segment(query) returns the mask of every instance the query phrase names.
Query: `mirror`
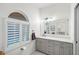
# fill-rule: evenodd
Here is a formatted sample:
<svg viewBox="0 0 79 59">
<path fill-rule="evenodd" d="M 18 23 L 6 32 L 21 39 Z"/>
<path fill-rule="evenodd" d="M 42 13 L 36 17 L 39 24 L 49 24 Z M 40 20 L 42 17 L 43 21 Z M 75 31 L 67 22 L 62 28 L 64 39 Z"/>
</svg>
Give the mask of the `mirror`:
<svg viewBox="0 0 79 59">
<path fill-rule="evenodd" d="M 49 18 L 45 18 L 45 19 L 42 24 L 44 27 L 43 31 L 44 29 L 43 34 L 44 35 L 48 35 L 46 34 L 53 35 L 63 35 L 68 36 L 69 34 L 69 19 L 58 19 L 51 21 L 52 19 L 49 21 Z"/>
<path fill-rule="evenodd" d="M 69 25 L 70 27 L 69 23 L 71 18 L 70 19 L 71 15 L 70 17 L 71 12 L 70 14 L 71 10 L 70 12 L 71 8 L 70 10 L 70 4 L 61 3 L 57 4 L 59 3 L 55 4 L 51 4 L 53 5 L 48 7 L 42 8 L 40 9 L 40 13 L 41 21 L 40 26 L 41 24 L 40 29 L 41 33 L 40 31 L 42 37 L 43 36 L 53 36 L 58 37 L 56 36 L 61 37 L 59 36 L 63 37 L 65 36 L 69 37 L 69 35 L 70 31 L 69 33 L 70 28 Z"/>
</svg>

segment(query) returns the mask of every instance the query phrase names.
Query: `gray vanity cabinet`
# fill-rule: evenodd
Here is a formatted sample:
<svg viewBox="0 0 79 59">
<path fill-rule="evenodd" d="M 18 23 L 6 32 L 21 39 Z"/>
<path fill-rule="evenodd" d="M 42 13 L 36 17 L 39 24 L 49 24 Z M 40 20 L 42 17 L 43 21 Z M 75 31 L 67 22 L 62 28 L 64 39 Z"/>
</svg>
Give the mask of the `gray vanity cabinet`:
<svg viewBox="0 0 79 59">
<path fill-rule="evenodd" d="M 45 39 L 37 39 L 36 42 L 36 49 L 47 54 L 52 55 L 72 55 L 73 53 L 73 48 L 72 43 L 70 43 L 58 41 Z"/>
</svg>

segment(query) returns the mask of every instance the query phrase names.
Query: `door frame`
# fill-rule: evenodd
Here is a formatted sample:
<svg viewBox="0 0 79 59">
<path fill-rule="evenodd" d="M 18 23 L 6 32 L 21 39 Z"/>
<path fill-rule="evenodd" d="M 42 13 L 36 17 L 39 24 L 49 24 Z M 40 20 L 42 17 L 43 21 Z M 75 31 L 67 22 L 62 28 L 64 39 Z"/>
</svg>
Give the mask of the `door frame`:
<svg viewBox="0 0 79 59">
<path fill-rule="evenodd" d="M 75 48 L 74 46 L 75 50 L 75 55 L 77 55 L 77 8 L 79 7 L 79 3 L 75 6 L 74 11 L 74 40 Z"/>
</svg>

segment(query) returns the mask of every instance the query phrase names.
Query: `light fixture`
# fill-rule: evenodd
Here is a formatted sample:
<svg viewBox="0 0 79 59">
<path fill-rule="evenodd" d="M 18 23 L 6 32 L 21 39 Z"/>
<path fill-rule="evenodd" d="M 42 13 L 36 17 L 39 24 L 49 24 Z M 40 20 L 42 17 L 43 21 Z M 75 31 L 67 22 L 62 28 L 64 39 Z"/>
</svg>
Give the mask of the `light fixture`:
<svg viewBox="0 0 79 59">
<path fill-rule="evenodd" d="M 46 17 L 45 20 L 48 21 L 52 21 L 56 20 L 56 17 Z"/>
</svg>

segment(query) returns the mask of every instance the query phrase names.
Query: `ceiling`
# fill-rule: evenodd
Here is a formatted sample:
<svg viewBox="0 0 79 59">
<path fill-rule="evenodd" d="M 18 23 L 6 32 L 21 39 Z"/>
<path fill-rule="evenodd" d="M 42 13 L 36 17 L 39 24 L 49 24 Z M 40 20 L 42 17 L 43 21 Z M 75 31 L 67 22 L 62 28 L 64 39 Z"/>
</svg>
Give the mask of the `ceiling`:
<svg viewBox="0 0 79 59">
<path fill-rule="evenodd" d="M 72 3 L 29 3 L 27 4 L 37 8 L 41 8 L 53 6 L 65 5 L 69 5 L 68 6 Z"/>
<path fill-rule="evenodd" d="M 69 5 L 68 6 L 72 3 L 4 3 L 0 4 L 0 6 L 10 6 L 10 5 L 14 6 L 12 5 L 17 6 L 21 6 L 26 7 L 26 6 L 38 8 L 43 8 L 53 6 L 65 5 Z"/>
<path fill-rule="evenodd" d="M 32 7 L 41 8 L 51 6 L 53 3 L 32 3 L 28 4 L 34 6 Z"/>
</svg>

